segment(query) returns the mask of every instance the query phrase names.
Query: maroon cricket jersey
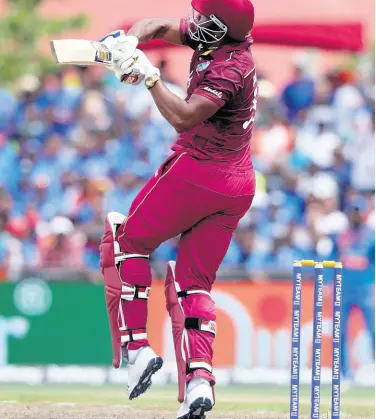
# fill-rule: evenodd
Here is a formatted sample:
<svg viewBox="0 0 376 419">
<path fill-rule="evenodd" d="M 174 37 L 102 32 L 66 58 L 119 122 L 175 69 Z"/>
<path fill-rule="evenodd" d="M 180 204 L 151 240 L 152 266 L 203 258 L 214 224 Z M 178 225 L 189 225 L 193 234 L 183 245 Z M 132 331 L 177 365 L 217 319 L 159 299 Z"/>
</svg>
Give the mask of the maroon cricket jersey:
<svg viewBox="0 0 376 419">
<path fill-rule="evenodd" d="M 186 101 L 194 94 L 203 96 L 222 106 L 211 118 L 202 122 L 188 131 L 181 133 L 177 141 L 171 148 L 175 151 L 185 151 L 196 158 L 221 163 L 230 169 L 245 170 L 252 168 L 251 159 L 251 139 L 257 103 L 257 81 L 254 62 L 250 49 L 252 42 L 251 37 L 244 41 L 225 44 L 215 49 L 205 49 L 202 44 L 192 40 L 188 33 L 188 22 L 182 18 L 180 25 L 180 31 L 183 44 L 195 49 L 191 62 Z"/>
</svg>

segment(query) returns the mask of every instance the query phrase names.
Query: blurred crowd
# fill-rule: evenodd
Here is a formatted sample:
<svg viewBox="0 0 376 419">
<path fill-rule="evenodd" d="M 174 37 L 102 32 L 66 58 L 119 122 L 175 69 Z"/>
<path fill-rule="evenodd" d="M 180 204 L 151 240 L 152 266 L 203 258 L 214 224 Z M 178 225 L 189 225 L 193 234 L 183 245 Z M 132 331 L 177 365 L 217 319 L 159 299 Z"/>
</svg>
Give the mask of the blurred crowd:
<svg viewBox="0 0 376 419">
<path fill-rule="evenodd" d="M 87 272 L 95 278 L 99 270 L 99 245 L 105 216 L 108 211 L 127 213 L 133 199 L 169 152 L 169 147 L 178 135 L 161 116 L 146 88 L 122 85 L 109 73 L 103 73 L 93 68 L 66 68 L 60 75 L 48 74 L 40 79 L 25 75 L 12 92 L 0 87 L 0 279 L 18 280 L 29 271 L 47 271 L 68 278 L 61 272 Z M 375 163 L 374 84 L 354 71 L 336 70 L 319 77 L 310 76 L 302 65 L 294 65 L 292 78 L 282 89 L 278 89 L 260 72 L 257 122 L 252 141 L 254 166 L 257 172 L 257 191 L 252 208 L 240 222 L 221 269 L 223 275 L 257 278 L 282 276 L 289 273 L 294 259 L 318 259 L 339 258 L 368 276 L 374 267 L 374 213 Z M 152 256 L 154 266 L 176 258 L 177 237 L 161 245 Z M 185 91 L 162 72 L 165 82 L 177 95 L 184 97 Z"/>
</svg>

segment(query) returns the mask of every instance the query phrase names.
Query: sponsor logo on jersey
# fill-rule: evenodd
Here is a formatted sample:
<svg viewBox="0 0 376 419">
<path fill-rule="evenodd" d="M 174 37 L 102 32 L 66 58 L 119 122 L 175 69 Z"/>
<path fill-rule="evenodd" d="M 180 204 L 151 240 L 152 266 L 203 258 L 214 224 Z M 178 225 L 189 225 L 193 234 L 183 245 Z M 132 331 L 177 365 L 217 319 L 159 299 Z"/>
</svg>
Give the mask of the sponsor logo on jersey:
<svg viewBox="0 0 376 419">
<path fill-rule="evenodd" d="M 216 90 L 209 87 L 205 87 L 204 90 L 209 92 L 213 94 L 219 98 L 223 97 L 222 96 L 222 92 L 220 92 Z"/>
<path fill-rule="evenodd" d="M 204 62 L 203 62 L 199 64 L 198 65 L 196 69 L 198 73 L 199 72 L 200 72 L 206 69 L 210 65 L 210 61 L 206 61 Z"/>
<path fill-rule="evenodd" d="M 213 51 L 217 49 L 216 47 L 212 47 L 208 49 L 201 53 L 200 56 L 206 56 L 210 55 Z"/>
</svg>

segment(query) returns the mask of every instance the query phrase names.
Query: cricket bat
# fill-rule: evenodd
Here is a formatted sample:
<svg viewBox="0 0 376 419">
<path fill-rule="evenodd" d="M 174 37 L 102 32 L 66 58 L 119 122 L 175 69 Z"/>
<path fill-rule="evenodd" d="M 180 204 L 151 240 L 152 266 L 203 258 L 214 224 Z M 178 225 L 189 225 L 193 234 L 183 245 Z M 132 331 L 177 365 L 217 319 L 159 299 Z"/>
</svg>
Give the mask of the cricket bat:
<svg viewBox="0 0 376 419">
<path fill-rule="evenodd" d="M 80 65 L 84 66 L 93 65 L 107 66 L 112 64 L 112 54 L 108 47 L 102 42 L 79 39 L 66 39 L 62 40 L 54 40 L 50 41 L 51 49 L 54 56 L 58 64 L 63 64 Z"/>
</svg>

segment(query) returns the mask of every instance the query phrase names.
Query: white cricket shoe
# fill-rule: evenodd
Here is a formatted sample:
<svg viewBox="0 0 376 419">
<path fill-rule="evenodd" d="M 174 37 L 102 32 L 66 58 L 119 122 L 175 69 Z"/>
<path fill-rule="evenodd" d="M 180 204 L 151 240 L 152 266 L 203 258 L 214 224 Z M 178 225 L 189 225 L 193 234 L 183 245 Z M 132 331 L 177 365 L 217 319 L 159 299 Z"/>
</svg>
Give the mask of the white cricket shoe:
<svg viewBox="0 0 376 419">
<path fill-rule="evenodd" d="M 128 350 L 127 359 L 128 357 L 128 391 L 129 399 L 131 400 L 143 394 L 152 384 L 151 377 L 162 367 L 163 363 L 162 358 L 157 356 L 150 346 L 146 346 L 136 350 Z"/>
<path fill-rule="evenodd" d="M 210 411 L 213 408 L 214 404 L 213 390 L 210 384 L 206 379 L 199 377 L 194 377 L 188 384 L 185 399 L 181 405 L 177 414 L 177 419 L 202 419 L 206 418 L 206 412 Z"/>
</svg>

